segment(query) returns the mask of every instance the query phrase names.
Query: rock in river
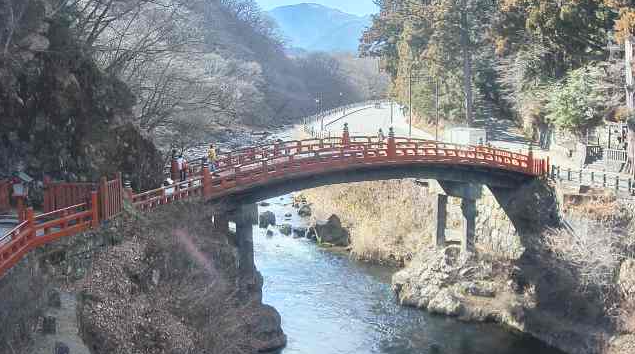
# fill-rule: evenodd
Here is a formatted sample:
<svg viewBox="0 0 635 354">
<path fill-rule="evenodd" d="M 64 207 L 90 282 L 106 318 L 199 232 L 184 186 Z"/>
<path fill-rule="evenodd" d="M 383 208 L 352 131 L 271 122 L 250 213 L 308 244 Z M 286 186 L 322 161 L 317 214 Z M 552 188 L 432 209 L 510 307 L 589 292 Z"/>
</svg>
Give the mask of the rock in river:
<svg viewBox="0 0 635 354">
<path fill-rule="evenodd" d="M 318 222 L 314 227 L 317 239 L 321 243 L 326 243 L 331 244 L 336 246 L 340 246 L 344 247 L 349 245 L 349 231 L 342 227 L 340 219 L 336 215 L 332 215 L 326 222 Z"/>
<path fill-rule="evenodd" d="M 266 211 L 266 212 L 261 213 L 259 217 L 259 227 L 264 229 L 271 225 L 271 226 L 275 226 L 276 224 L 276 217 L 274 213 L 270 211 Z"/>
<path fill-rule="evenodd" d="M 298 215 L 302 217 L 309 217 L 312 215 L 312 211 L 309 205 L 305 204 L 298 210 Z"/>
<path fill-rule="evenodd" d="M 292 226 L 289 224 L 284 224 L 279 227 L 279 230 L 281 234 L 286 236 L 290 236 L 292 232 Z"/>
</svg>

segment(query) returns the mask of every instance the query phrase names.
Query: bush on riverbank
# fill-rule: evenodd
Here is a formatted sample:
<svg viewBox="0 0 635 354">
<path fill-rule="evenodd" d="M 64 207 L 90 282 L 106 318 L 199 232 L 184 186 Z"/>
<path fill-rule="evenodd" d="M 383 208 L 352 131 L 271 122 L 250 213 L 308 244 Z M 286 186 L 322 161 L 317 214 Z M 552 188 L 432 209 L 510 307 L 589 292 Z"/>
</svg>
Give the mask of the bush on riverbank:
<svg viewBox="0 0 635 354">
<path fill-rule="evenodd" d="M 323 220 L 335 213 L 350 230 L 351 252 L 355 258 L 369 261 L 402 263 L 412 258 L 429 240 L 428 221 L 432 216 L 425 189 L 420 187 L 412 180 L 394 180 L 390 181 L 362 182 L 311 189 L 303 193 L 311 204 L 315 212 L 314 219 Z"/>
</svg>

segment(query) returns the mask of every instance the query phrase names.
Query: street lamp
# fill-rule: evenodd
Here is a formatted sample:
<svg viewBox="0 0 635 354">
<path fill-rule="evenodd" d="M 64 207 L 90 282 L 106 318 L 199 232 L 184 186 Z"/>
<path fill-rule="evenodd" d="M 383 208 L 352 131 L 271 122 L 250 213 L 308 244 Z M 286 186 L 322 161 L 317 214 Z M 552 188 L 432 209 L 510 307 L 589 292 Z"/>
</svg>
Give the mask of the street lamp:
<svg viewBox="0 0 635 354">
<path fill-rule="evenodd" d="M 321 120 L 321 131 L 325 130 L 324 129 L 324 118 L 322 114 L 321 113 L 321 101 L 318 96 L 315 100 L 317 113 L 320 116 Z"/>
<path fill-rule="evenodd" d="M 340 106 L 341 108 L 343 101 L 344 103 L 344 93 L 340 92 Z M 346 107 L 342 107 L 343 112 L 342 115 L 346 115 Z"/>
</svg>

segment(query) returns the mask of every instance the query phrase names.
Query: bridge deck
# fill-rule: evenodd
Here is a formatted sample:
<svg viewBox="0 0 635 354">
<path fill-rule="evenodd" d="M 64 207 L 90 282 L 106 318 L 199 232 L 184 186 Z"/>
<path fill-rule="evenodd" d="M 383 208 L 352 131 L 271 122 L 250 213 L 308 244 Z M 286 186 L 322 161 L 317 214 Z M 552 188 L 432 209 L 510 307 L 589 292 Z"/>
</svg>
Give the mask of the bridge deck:
<svg viewBox="0 0 635 354">
<path fill-rule="evenodd" d="M 349 137 L 346 131 L 340 138 L 314 139 L 282 142 L 237 150 L 221 155 L 217 161 L 218 169 L 214 175 L 203 165 L 192 168 L 193 176 L 186 181 L 178 182 L 173 185 L 137 194 L 128 188 L 123 192 L 126 199 L 136 208 L 144 211 L 179 200 L 194 197 L 213 199 L 240 195 L 248 191 L 307 178 L 318 179 L 336 173 L 352 175 L 372 169 L 384 172 L 382 176 L 402 177 L 407 169 L 427 167 L 449 171 L 458 168 L 476 168 L 480 174 L 511 174 L 528 178 L 548 174 L 548 161 L 533 158 L 531 153 L 526 155 L 483 146 L 464 146 L 427 140 L 390 137 L 381 141 L 374 137 Z M 90 202 L 54 211 L 35 217 L 32 210 L 25 212 L 26 220 L 0 239 L 0 276 L 14 265 L 30 250 L 63 237 L 80 233 L 90 228 L 97 228 L 100 221 L 99 198 L 121 199 L 121 195 L 109 196 L 105 193 L 92 192 Z M 117 207 L 102 216 L 103 220 L 118 214 L 122 203 L 114 203 Z M 444 173 L 436 173 L 436 178 L 442 178 Z"/>
</svg>

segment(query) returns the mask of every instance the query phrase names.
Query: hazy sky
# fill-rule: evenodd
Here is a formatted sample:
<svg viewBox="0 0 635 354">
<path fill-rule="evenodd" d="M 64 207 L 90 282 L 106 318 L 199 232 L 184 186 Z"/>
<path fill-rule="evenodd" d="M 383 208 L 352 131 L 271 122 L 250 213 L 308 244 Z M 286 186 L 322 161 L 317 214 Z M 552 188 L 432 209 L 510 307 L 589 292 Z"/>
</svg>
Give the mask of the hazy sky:
<svg viewBox="0 0 635 354">
<path fill-rule="evenodd" d="M 310 0 L 306 1 L 300 0 L 257 0 L 263 9 L 267 11 L 279 6 L 296 4 L 301 3 L 316 3 L 333 8 L 335 8 L 348 13 L 360 15 L 365 15 L 379 12 L 372 0 Z"/>
</svg>

